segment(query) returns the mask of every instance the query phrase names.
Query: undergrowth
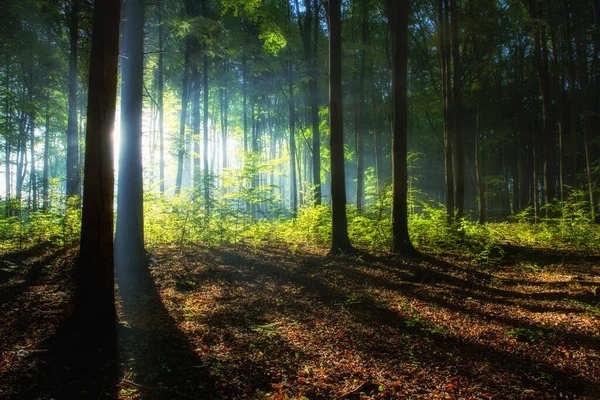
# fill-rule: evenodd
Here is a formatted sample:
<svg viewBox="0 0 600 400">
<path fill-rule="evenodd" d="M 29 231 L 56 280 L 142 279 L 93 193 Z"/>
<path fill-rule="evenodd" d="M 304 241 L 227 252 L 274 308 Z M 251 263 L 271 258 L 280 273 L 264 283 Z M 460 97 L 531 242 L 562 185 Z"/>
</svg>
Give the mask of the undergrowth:
<svg viewBox="0 0 600 400">
<path fill-rule="evenodd" d="M 331 214 L 329 205 L 301 208 L 294 218 L 281 206 L 282 202 L 272 187 L 263 187 L 252 191 L 241 185 L 217 192 L 211 187 L 211 197 L 207 203 L 203 188 L 178 196 L 166 195 L 150 192 L 145 195 L 144 206 L 146 245 L 150 248 L 168 245 L 186 247 L 201 243 L 209 246 L 242 243 L 259 247 L 264 245 L 285 246 L 293 251 L 299 247 L 327 248 L 331 235 Z M 507 222 L 479 224 L 466 218 L 450 223 L 443 205 L 416 199 L 414 192 L 409 202 L 409 231 L 413 244 L 423 252 L 464 257 L 483 265 L 500 263 L 504 258 L 507 245 L 562 250 L 593 251 L 600 242 L 600 226 L 592 221 L 587 212 L 586 204 L 572 200 L 555 204 L 548 214 L 554 218 L 540 218 L 537 223 L 530 208 L 514 216 Z M 22 211 L 0 221 L 0 253 L 22 249 L 44 241 L 62 245 L 77 241 L 80 228 L 80 212 L 77 206 L 79 198 L 66 205 L 60 206 L 55 205 L 44 211 Z M 360 249 L 371 252 L 385 252 L 391 249 L 391 197 L 389 187 L 369 194 L 369 204 L 360 211 L 349 205 L 347 209 L 348 227 L 351 242 Z"/>
</svg>

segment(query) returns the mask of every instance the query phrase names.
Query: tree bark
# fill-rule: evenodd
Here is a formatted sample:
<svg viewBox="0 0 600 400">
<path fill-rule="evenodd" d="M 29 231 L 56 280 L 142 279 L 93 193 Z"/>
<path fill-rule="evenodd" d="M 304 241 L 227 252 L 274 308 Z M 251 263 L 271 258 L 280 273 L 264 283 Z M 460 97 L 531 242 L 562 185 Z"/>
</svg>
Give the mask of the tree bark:
<svg viewBox="0 0 600 400">
<path fill-rule="evenodd" d="M 114 181 L 112 133 L 115 113 L 118 59 L 118 49 L 121 0 L 96 0 L 93 22 L 92 42 L 90 62 L 84 186 L 80 262 L 78 281 L 78 303 L 81 311 L 80 315 L 102 327 L 115 329 L 113 322 L 116 316 L 114 301 L 113 217 L 113 203 Z"/>
<path fill-rule="evenodd" d="M 123 271 L 140 271 L 146 267 L 144 252 L 143 192 L 142 169 L 142 101 L 143 77 L 144 0 L 125 0 L 124 5 L 124 14 L 125 22 L 123 26 L 122 51 L 123 55 L 122 64 L 121 117 L 121 137 L 119 165 L 117 203 L 118 207 L 115 243 L 115 261 L 117 268 Z"/>
<path fill-rule="evenodd" d="M 328 6 L 330 38 L 329 49 L 329 91 L 330 113 L 331 191 L 332 223 L 332 240 L 330 254 L 348 253 L 355 251 L 350 242 L 347 229 L 345 176 L 344 159 L 343 116 L 342 91 L 342 53 L 341 49 L 342 43 L 341 0 L 329 0 Z"/>
<path fill-rule="evenodd" d="M 407 84 L 408 58 L 408 25 L 409 5 L 408 0 L 386 0 L 386 8 L 391 37 L 392 59 L 392 154 L 393 184 L 392 192 L 393 196 L 392 215 L 393 253 L 413 254 L 415 250 L 410 240 L 408 230 L 408 211 L 407 206 L 408 184 L 407 149 L 408 125 Z"/>
</svg>

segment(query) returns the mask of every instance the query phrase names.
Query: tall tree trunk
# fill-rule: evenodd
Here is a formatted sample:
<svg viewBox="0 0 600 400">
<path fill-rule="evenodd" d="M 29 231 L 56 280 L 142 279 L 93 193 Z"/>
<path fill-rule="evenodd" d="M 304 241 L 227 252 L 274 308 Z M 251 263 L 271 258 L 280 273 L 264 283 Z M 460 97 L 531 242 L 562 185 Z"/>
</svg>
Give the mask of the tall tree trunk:
<svg viewBox="0 0 600 400">
<path fill-rule="evenodd" d="M 43 206 L 43 210 L 48 210 L 49 206 L 49 159 L 50 137 L 50 123 L 49 100 L 49 94 L 46 98 L 45 123 L 44 144 L 43 171 L 43 187 L 42 192 Z"/>
<path fill-rule="evenodd" d="M 193 158 L 193 167 L 194 171 L 193 175 L 194 185 L 194 192 L 201 187 L 200 154 L 200 133 L 201 117 L 200 113 L 201 105 L 200 99 L 201 87 L 201 77 L 202 77 L 199 66 L 195 66 L 193 69 L 192 76 L 193 85 L 192 90 L 192 118 L 194 155 Z"/>
<path fill-rule="evenodd" d="M 454 71 L 453 76 L 453 105 L 452 109 L 453 113 L 454 145 L 455 158 L 454 162 L 455 190 L 455 205 L 458 219 L 464 217 L 465 187 L 465 170 L 464 166 L 465 162 L 463 131 L 464 130 L 462 92 L 462 67 L 459 44 L 458 17 L 458 13 L 457 0 L 450 0 L 451 27 L 452 43 L 452 55 Z"/>
<path fill-rule="evenodd" d="M 310 60 L 310 71 L 309 89 L 311 104 L 312 131 L 313 135 L 312 146 L 312 162 L 314 193 L 314 201 L 315 205 L 321 205 L 322 194 L 321 181 L 320 137 L 320 133 L 319 126 L 320 124 L 318 112 L 319 105 L 317 79 L 318 74 L 315 59 L 316 61 L 318 50 L 319 24 L 318 10 L 319 6 L 319 0 L 313 0 L 314 13 L 313 45 L 312 54 Z"/>
<path fill-rule="evenodd" d="M 341 0 L 329 0 L 329 28 L 330 32 L 329 55 L 329 91 L 330 113 L 331 190 L 332 224 L 332 240 L 330 254 L 346 253 L 355 251 L 350 242 L 347 229 L 345 176 L 344 161 L 343 115 L 342 92 L 342 34 L 341 11 Z"/>
<path fill-rule="evenodd" d="M 243 140 L 244 144 L 244 154 L 246 155 L 248 152 L 248 134 L 247 111 L 247 58 L 245 53 L 242 58 L 242 69 L 243 91 L 243 120 L 244 136 Z"/>
<path fill-rule="evenodd" d="M 407 149 L 408 125 L 407 86 L 408 56 L 408 26 L 409 4 L 408 0 L 386 0 L 386 8 L 391 37 L 392 59 L 392 144 L 393 192 L 392 218 L 393 252 L 398 253 L 410 254 L 415 252 L 408 233 L 408 211 L 407 206 L 408 184 Z"/>
<path fill-rule="evenodd" d="M 180 194 L 182 184 L 185 153 L 186 127 L 188 102 L 188 95 L 190 60 L 190 40 L 189 36 L 186 40 L 184 59 L 184 67 L 182 83 L 181 112 L 178 146 L 178 161 L 175 188 L 175 193 L 176 195 Z"/>
<path fill-rule="evenodd" d="M 114 183 L 112 133 L 115 113 L 118 59 L 119 49 L 120 0 L 96 0 L 93 22 L 92 43 L 90 63 L 84 186 L 79 277 L 78 300 L 82 316 L 97 326 L 109 329 L 113 328 L 115 316 L 113 240 L 113 203 Z"/>
<path fill-rule="evenodd" d="M 203 61 L 203 68 L 204 72 L 203 79 L 203 86 L 204 90 L 203 94 L 204 110 L 203 118 L 204 148 L 204 180 L 203 184 L 204 188 L 204 196 L 205 206 L 209 214 L 210 211 L 210 206 L 209 202 L 210 198 L 210 173 L 208 161 L 208 155 L 209 137 L 208 133 L 209 109 L 209 66 L 207 53 L 204 54 Z"/>
<path fill-rule="evenodd" d="M 144 21 L 144 0 L 126 0 L 124 4 L 124 18 L 122 44 L 122 52 L 124 56 L 122 60 L 121 121 L 121 140 L 119 160 L 118 188 L 117 199 L 118 210 L 116 226 L 115 249 L 115 260 L 117 268 L 121 270 L 140 271 L 146 267 L 144 252 L 143 192 L 142 167 L 142 112 Z"/>
<path fill-rule="evenodd" d="M 297 216 L 298 206 L 297 182 L 296 165 L 296 152 L 295 129 L 295 106 L 293 84 L 293 77 L 292 56 L 291 47 L 288 45 L 288 91 L 289 113 L 289 140 L 290 162 L 290 195 L 291 211 L 293 216 Z"/>
<path fill-rule="evenodd" d="M 482 90 L 482 70 L 479 52 L 478 53 L 479 46 L 478 39 L 475 37 L 473 44 L 473 54 L 476 61 L 476 78 L 477 82 L 476 99 L 476 116 L 475 139 L 475 164 L 477 185 L 479 202 L 479 223 L 484 225 L 486 217 L 486 206 L 485 189 L 483 179 L 483 172 L 481 154 L 481 112 Z"/>
<path fill-rule="evenodd" d="M 158 110 L 159 148 L 160 153 L 159 158 L 159 168 L 160 190 L 161 195 L 165 192 L 165 163 L 164 132 L 164 29 L 162 17 L 162 1 L 158 0 L 157 7 L 157 12 L 159 43 L 158 72 L 157 70 Z"/>
<path fill-rule="evenodd" d="M 543 156 L 544 172 L 545 203 L 550 204 L 555 198 L 554 146 L 552 122 L 551 119 L 551 107 L 550 90 L 548 66 L 548 53 L 546 33 L 545 28 L 539 24 L 541 26 L 534 28 L 534 56 L 542 101 L 543 137 L 544 158 Z M 539 3 L 536 4 L 537 0 L 530 0 L 530 13 L 532 17 L 539 20 L 540 16 Z M 547 216 L 551 214 L 548 209 Z"/>
<path fill-rule="evenodd" d="M 356 206 L 359 213 L 362 209 L 364 200 L 364 177 L 365 163 L 364 158 L 365 146 L 364 141 L 366 136 L 365 121 L 365 88 L 366 62 L 366 48 L 368 40 L 368 19 L 367 2 L 362 2 L 361 7 L 362 48 L 360 54 L 359 96 L 358 112 L 357 119 L 358 117 L 356 144 L 357 160 L 357 183 Z"/>
<path fill-rule="evenodd" d="M 577 110 L 576 67 L 573 47 L 572 42 L 571 26 L 572 18 L 570 11 L 569 3 L 567 0 L 563 0 L 564 14 L 566 16 L 565 25 L 565 41 L 567 45 L 568 78 L 569 82 L 568 88 L 569 106 L 569 127 L 567 149 L 567 163 L 568 167 L 567 172 L 567 184 L 572 191 L 577 188 L 577 181 L 576 177 L 577 171 Z"/>
<path fill-rule="evenodd" d="M 449 35 L 448 29 L 449 23 L 449 9 L 448 0 L 439 0 L 440 36 L 440 51 L 442 82 L 442 93 L 444 109 L 444 139 L 445 161 L 445 186 L 446 206 L 449 223 L 454 220 L 455 209 L 454 172 L 454 159 L 455 155 L 454 148 L 454 130 L 451 122 L 452 118 L 451 95 L 452 97 L 450 75 L 451 75 Z"/>
<path fill-rule="evenodd" d="M 69 76 L 68 115 L 67 138 L 67 155 L 66 176 L 67 180 L 66 189 L 67 196 L 77 196 L 81 194 L 79 159 L 79 144 L 77 120 L 77 76 L 79 29 L 80 0 L 73 0 L 71 10 L 69 31 L 70 37 Z"/>
<path fill-rule="evenodd" d="M 11 193 L 11 161 L 10 163 L 11 155 L 11 142 L 10 138 L 11 126 L 11 113 L 9 96 L 5 96 L 5 115 L 4 113 L 5 121 L 5 192 L 6 200 L 5 213 L 7 218 L 11 216 L 11 207 L 10 203 Z M 10 70 L 8 61 L 7 61 L 5 77 L 6 92 L 10 94 Z"/>
<path fill-rule="evenodd" d="M 30 169 L 30 176 L 31 198 L 31 209 L 36 212 L 37 208 L 37 181 L 35 165 L 35 130 L 34 117 L 32 117 L 32 121 L 30 124 L 30 156 L 31 160 Z"/>
</svg>

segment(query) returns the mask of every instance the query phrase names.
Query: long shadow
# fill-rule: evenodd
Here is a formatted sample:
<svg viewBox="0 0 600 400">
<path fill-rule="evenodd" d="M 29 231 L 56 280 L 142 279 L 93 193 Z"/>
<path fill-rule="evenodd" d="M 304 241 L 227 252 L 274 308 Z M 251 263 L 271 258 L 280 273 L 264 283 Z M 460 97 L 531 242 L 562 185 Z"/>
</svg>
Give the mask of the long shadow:
<svg viewBox="0 0 600 400">
<path fill-rule="evenodd" d="M 484 344 L 467 341 L 456 337 L 430 332 L 418 326 L 408 326 L 406 319 L 393 310 L 383 307 L 372 299 L 365 297 L 359 302 L 346 309 L 355 321 L 366 326 L 385 326 L 395 331 L 399 334 L 409 332 L 419 336 L 427 336 L 434 340 L 440 354 L 460 354 L 468 359 L 492 363 L 496 369 L 507 374 L 513 374 L 517 371 L 524 375 L 543 373 L 551 377 L 558 392 L 562 390 L 574 393 L 599 393 L 598 385 L 555 366 L 526 357 L 499 350 Z M 291 271 L 265 263 L 238 253 L 223 252 L 219 254 L 233 269 L 244 269 L 244 265 L 253 266 L 257 274 L 268 276 L 280 284 L 285 284 L 291 282 L 295 285 L 303 287 L 325 306 L 331 308 L 339 308 L 339 304 L 345 302 L 346 294 L 338 289 L 322 282 L 312 276 L 316 268 L 322 267 L 322 260 L 316 264 L 306 263 L 303 271 Z M 523 378 L 522 385 L 533 390 L 537 390 L 537 384 L 533 379 Z M 437 363 L 441 360 L 429 360 Z M 426 360 L 429 355 L 422 355 Z M 218 320 L 222 319 L 218 316 L 214 317 Z M 363 349 L 354 349 L 359 352 Z"/>
<path fill-rule="evenodd" d="M 505 263 L 514 263 L 515 261 L 528 262 L 534 262 L 540 266 L 546 266 L 551 264 L 564 263 L 574 263 L 579 264 L 583 263 L 600 264 L 600 255 L 583 254 L 571 251 L 563 251 L 543 249 L 539 248 L 525 247 L 507 244 L 502 246 L 505 256 Z"/>
<path fill-rule="evenodd" d="M 7 334 L 18 343 L 39 342 L 39 346 L 20 349 L 19 360 L 2 378 L 4 384 L 8 387 L 7 398 L 24 399 L 69 399 L 73 398 L 110 399 L 117 398 L 118 364 L 113 323 L 101 331 L 85 326 L 72 311 L 74 298 L 72 296 L 59 307 L 47 299 L 41 300 L 30 309 L 20 312 Z M 73 272 L 76 258 L 68 255 L 64 265 L 52 265 L 64 253 L 69 251 L 63 248 L 55 251 L 47 257 L 35 262 L 26 273 L 25 283 L 18 288 L 22 294 L 32 285 L 39 283 L 54 285 L 59 284 L 65 289 L 74 287 Z M 39 266 L 51 265 L 54 270 L 51 278 L 39 272 Z M 27 307 L 19 299 L 15 300 L 19 307 Z M 20 260 L 39 254 L 30 252 Z M 38 336 L 51 333 L 50 337 L 43 338 Z M 23 302 L 31 301 L 24 298 Z"/>
<path fill-rule="evenodd" d="M 149 270 L 145 269 L 134 273 L 117 270 L 118 290 L 123 318 L 118 327 L 118 345 L 124 371 L 122 386 L 143 393 L 143 398 L 160 399 L 188 398 L 205 399 L 215 398 L 215 390 L 206 361 L 198 357 L 187 338 L 179 329 L 165 307 Z"/>
</svg>

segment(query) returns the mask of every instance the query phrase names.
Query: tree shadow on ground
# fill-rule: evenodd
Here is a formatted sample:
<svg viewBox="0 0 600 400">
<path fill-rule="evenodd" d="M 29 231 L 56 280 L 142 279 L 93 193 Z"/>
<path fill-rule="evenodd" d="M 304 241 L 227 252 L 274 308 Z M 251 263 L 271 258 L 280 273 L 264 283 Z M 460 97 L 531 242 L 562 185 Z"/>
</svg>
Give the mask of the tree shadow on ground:
<svg viewBox="0 0 600 400">
<path fill-rule="evenodd" d="M 355 323 L 368 327 L 378 327 L 399 336 L 408 334 L 433 342 L 436 349 L 435 358 L 430 354 L 419 354 L 425 364 L 452 365 L 455 361 L 449 355 L 459 355 L 477 365 L 490 364 L 498 374 L 518 379 L 520 388 L 533 391 L 541 389 L 538 378 L 551 379 L 554 396 L 562 392 L 575 394 L 596 393 L 600 390 L 597 383 L 588 380 L 565 368 L 545 362 L 536 357 L 494 347 L 433 330 L 423 318 L 408 318 L 367 296 L 360 296 L 367 285 L 394 291 L 437 308 L 445 308 L 464 313 L 483 321 L 491 316 L 449 303 L 444 299 L 413 290 L 417 282 L 422 289 L 428 285 L 447 284 L 463 290 L 463 295 L 469 296 L 476 290 L 482 302 L 496 301 L 499 296 L 512 297 L 522 297 L 521 293 L 486 287 L 485 283 L 475 282 L 469 277 L 452 276 L 436 269 L 460 271 L 460 267 L 425 256 L 402 260 L 394 257 L 374 257 L 359 255 L 369 263 L 378 263 L 396 278 L 393 283 L 362 273 L 354 268 L 357 257 L 324 258 L 311 256 L 299 256 L 301 266 L 290 267 L 278 262 L 281 256 L 264 249 L 215 250 L 214 253 L 226 267 L 218 276 L 211 276 L 218 271 L 210 270 L 195 276 L 195 280 L 208 280 L 223 285 L 223 281 L 238 285 L 264 278 L 280 286 L 291 284 L 310 293 L 318 303 L 330 309 L 346 313 Z M 580 334 L 561 332 L 561 338 L 593 346 L 599 342 L 596 338 Z M 491 318 L 509 329 L 516 327 L 531 329 L 544 328 L 503 317 Z M 209 327 L 221 323 L 225 318 L 226 309 L 204 321 Z M 386 353 L 392 358 L 399 354 L 397 348 L 382 345 L 379 353 Z M 479 373 L 474 369 L 461 372 L 476 379 L 480 379 Z M 356 346 L 352 351 L 369 356 L 369 349 Z M 503 390 L 502 385 L 488 381 L 484 384 L 499 391 Z M 534 296 L 534 300 L 555 300 L 555 295 Z M 300 309 L 287 311 L 288 319 L 303 313 Z M 265 315 L 274 311 L 274 307 L 262 305 Z M 337 286 L 332 282 L 341 276 L 345 286 Z M 285 298 L 286 294 L 278 294 L 283 298 L 281 302 L 294 301 Z M 255 299 L 252 304 L 242 305 L 243 310 L 255 305 Z M 394 265 L 404 264 L 393 273 Z M 353 301 L 353 294 L 360 294 Z"/>
<path fill-rule="evenodd" d="M 142 393 L 143 398 L 160 399 L 188 398 L 205 399 L 214 398 L 215 389 L 210 377 L 208 367 L 205 361 L 198 357 L 184 333 L 180 331 L 177 325 L 163 304 L 152 277 L 148 269 L 135 272 L 117 270 L 120 322 L 118 326 L 118 344 L 123 370 L 122 390 Z"/>
<path fill-rule="evenodd" d="M 0 391 L 8 398 L 24 399 L 49 398 L 63 399 L 72 398 L 109 399 L 117 397 L 118 365 L 114 324 L 101 331 L 82 324 L 72 312 L 73 306 L 74 270 L 77 262 L 76 251 L 68 248 L 62 248 L 47 252 L 48 246 L 41 245 L 22 253 L 13 253 L 8 257 L 15 262 L 23 263 L 20 283 L 0 294 L 0 301 L 6 314 L 2 316 L 6 331 L 2 333 L 9 343 L 4 343 L 4 353 L 14 364 L 6 369 L 1 381 L 6 385 Z"/>
</svg>

